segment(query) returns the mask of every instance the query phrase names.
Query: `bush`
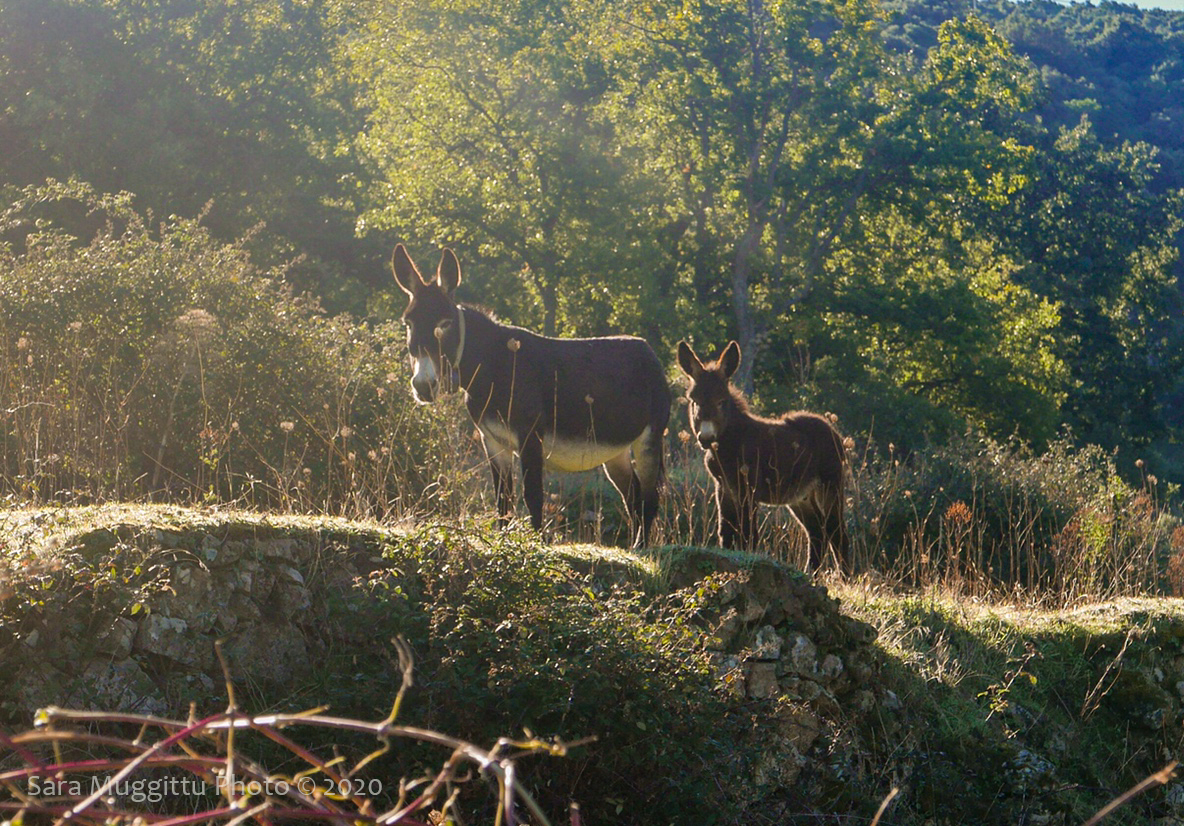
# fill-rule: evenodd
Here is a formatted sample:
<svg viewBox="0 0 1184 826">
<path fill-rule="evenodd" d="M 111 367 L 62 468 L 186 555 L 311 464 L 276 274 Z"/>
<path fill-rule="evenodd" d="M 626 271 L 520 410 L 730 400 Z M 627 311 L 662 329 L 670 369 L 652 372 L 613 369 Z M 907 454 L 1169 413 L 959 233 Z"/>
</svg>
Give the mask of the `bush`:
<svg viewBox="0 0 1184 826">
<path fill-rule="evenodd" d="M 725 823 L 743 783 L 747 711 L 718 691 L 700 630 L 691 623 L 701 597 L 692 592 L 657 595 L 630 584 L 608 585 L 591 574 L 580 575 L 563 559 L 527 538 L 438 528 L 411 534 L 387 555 L 393 566 L 370 580 L 375 614 L 358 625 L 374 636 L 403 635 L 414 647 L 418 699 L 409 713 L 427 709 L 415 724 L 433 727 L 445 723 L 475 739 L 512 732 L 573 743 L 599 736 L 562 760 L 520 764 L 521 779 L 548 810 L 560 810 L 575 794 L 589 823 Z M 390 671 L 382 662 L 372 662 L 376 674 L 351 684 L 362 688 Z M 580 796 L 587 789 L 597 789 L 599 800 Z"/>
<path fill-rule="evenodd" d="M 1158 592 L 1173 529 L 1179 522 L 1161 506 L 1156 478 L 1144 475 L 1142 486 L 1135 488 L 1118 477 L 1112 458 L 1096 446 L 1075 447 L 1067 434 L 1055 441 L 1039 456 L 1018 442 L 1002 443 L 971 432 L 943 444 L 900 457 L 891 445 L 885 453 L 870 447 L 854 465 L 853 536 L 861 565 L 894 572 L 913 586 L 941 582 L 976 594 L 1023 593 L 1038 601 L 1067 605 L 1091 598 Z"/>
<path fill-rule="evenodd" d="M 141 498 L 235 501 L 249 506 L 379 517 L 420 507 L 422 493 L 443 475 L 438 463 L 457 449 L 439 449 L 447 439 L 425 415 L 412 415 L 399 336 L 389 324 L 362 325 L 347 317 L 328 318 L 313 299 L 291 293 L 279 273 L 258 273 L 241 244 L 216 243 L 198 220 L 171 217 L 155 229 L 130 206 L 129 196 L 99 196 L 85 185 L 52 183 L 27 190 L 2 217 L 1 231 L 10 238 L 23 234 L 23 252 L 11 244 L 0 249 L 0 481 L 11 498 L 35 502 Z M 59 212 L 64 202 L 82 206 L 101 226 L 85 244 L 39 216 L 50 204 Z"/>
</svg>

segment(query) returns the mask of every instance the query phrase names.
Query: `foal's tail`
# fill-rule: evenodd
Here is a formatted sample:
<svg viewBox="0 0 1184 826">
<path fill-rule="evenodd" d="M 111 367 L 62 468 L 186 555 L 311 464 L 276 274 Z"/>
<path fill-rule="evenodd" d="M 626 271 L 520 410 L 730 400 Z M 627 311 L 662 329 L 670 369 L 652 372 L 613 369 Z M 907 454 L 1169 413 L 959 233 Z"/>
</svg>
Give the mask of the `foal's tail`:
<svg viewBox="0 0 1184 826">
<path fill-rule="evenodd" d="M 847 530 L 845 516 L 847 487 L 855 488 L 856 484 L 849 453 L 854 447 L 854 441 L 841 435 L 835 425 L 837 418 L 832 415 L 828 415 L 835 452 L 840 465 L 836 474 L 833 505 L 828 512 L 826 529 L 836 553 L 843 574 L 848 575 L 854 572 L 854 561 L 851 557 L 849 534 Z"/>
</svg>

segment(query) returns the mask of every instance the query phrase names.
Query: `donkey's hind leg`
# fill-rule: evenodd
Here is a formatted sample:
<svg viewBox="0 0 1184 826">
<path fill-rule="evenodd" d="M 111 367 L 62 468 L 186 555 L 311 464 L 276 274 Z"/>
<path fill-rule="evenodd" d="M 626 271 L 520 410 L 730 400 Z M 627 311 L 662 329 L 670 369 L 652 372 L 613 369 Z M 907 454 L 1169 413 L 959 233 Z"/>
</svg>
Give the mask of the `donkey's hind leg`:
<svg viewBox="0 0 1184 826">
<path fill-rule="evenodd" d="M 661 491 L 664 481 L 664 456 L 663 443 L 665 431 L 664 423 L 662 427 L 648 426 L 632 445 L 633 462 L 635 477 L 640 484 L 639 496 L 635 510 L 641 524 L 639 533 L 636 538 L 635 547 L 648 547 L 652 525 L 659 511 Z"/>
<path fill-rule="evenodd" d="M 791 506 L 791 510 L 808 535 L 809 549 L 806 570 L 811 571 L 817 570 L 821 566 L 827 550 L 827 535 L 825 518 L 812 503 L 804 503 Z"/>
<path fill-rule="evenodd" d="M 849 542 L 843 517 L 843 502 L 841 494 L 827 488 L 820 488 L 805 502 L 792 506 L 792 511 L 808 534 L 809 540 L 809 551 L 808 570 L 815 570 L 821 566 L 829 549 L 833 549 L 840 569 L 845 574 L 851 574 L 849 556 Z"/>
<path fill-rule="evenodd" d="M 636 538 L 639 527 L 637 518 L 641 499 L 641 483 L 634 469 L 633 462 L 628 449 L 603 464 L 607 476 L 621 496 L 625 506 L 628 525 L 631 537 Z"/>
<path fill-rule="evenodd" d="M 825 500 L 822 504 L 825 515 L 824 529 L 826 541 L 834 549 L 841 572 L 845 575 L 851 575 L 854 571 L 853 563 L 850 552 L 850 544 L 844 516 L 844 496 L 841 487 L 838 489 L 828 488 L 825 495 Z"/>
</svg>

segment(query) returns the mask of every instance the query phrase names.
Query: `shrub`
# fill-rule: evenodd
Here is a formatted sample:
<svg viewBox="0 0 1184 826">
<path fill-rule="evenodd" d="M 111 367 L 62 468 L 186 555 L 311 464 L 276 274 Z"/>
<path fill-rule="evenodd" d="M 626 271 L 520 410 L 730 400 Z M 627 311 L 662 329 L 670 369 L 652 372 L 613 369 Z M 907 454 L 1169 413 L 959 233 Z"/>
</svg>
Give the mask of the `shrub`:
<svg viewBox="0 0 1184 826">
<path fill-rule="evenodd" d="M 1018 442 L 1001 443 L 972 432 L 943 444 L 905 456 L 870 448 L 854 463 L 853 536 L 862 565 L 892 571 L 912 585 L 943 583 L 978 594 L 1006 592 L 1026 594 L 1037 600 L 1065 605 L 1083 600 L 1159 591 L 1163 564 L 1177 520 L 1160 505 L 1156 478 L 1147 475 L 1137 489 L 1118 477 L 1112 458 L 1096 446 L 1075 447 L 1067 434 L 1053 441 L 1039 456 Z"/>
<path fill-rule="evenodd" d="M 410 534 L 389 552 L 390 568 L 371 580 L 374 615 L 358 625 L 374 636 L 403 635 L 413 646 L 416 662 L 417 708 L 428 709 L 416 723 L 430 728 L 445 723 L 473 738 L 516 732 L 573 743 L 598 736 L 560 762 L 522 763 L 518 771 L 546 809 L 560 809 L 574 793 L 590 823 L 727 823 L 725 813 L 737 805 L 727 797 L 741 789 L 746 711 L 717 691 L 701 632 L 692 625 L 698 597 L 690 591 L 658 596 L 629 584 L 607 585 L 591 575 L 576 574 L 569 563 L 525 537 L 439 528 Z M 390 669 L 374 661 L 375 674 L 354 684 L 364 686 Z M 581 799 L 579 789 L 604 793 L 602 799 Z"/>
<path fill-rule="evenodd" d="M 27 190 L 3 216 L 0 228 L 9 238 L 23 232 L 23 251 L 10 244 L 0 250 L 0 483 L 11 497 L 27 501 L 164 497 L 171 499 L 234 501 L 251 506 L 378 517 L 419 507 L 422 492 L 443 475 L 438 461 L 456 451 L 438 449 L 447 439 L 425 415 L 412 415 L 408 393 L 390 391 L 405 381 L 400 341 L 390 324 L 362 325 L 347 317 L 327 317 L 312 298 L 291 293 L 279 273 L 258 273 L 241 244 L 216 243 L 197 219 L 170 218 L 155 228 L 131 207 L 129 196 L 99 196 L 85 185 L 52 183 Z M 86 243 L 38 217 L 46 204 L 78 203 L 101 225 Z"/>
</svg>

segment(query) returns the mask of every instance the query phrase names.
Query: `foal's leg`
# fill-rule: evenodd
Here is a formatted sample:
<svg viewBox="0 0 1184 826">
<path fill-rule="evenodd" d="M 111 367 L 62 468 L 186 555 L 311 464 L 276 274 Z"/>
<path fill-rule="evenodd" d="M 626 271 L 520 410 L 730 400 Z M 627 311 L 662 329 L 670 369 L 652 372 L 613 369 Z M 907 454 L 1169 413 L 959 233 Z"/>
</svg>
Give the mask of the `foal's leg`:
<svg viewBox="0 0 1184 826">
<path fill-rule="evenodd" d="M 826 552 L 827 544 L 827 533 L 825 527 L 825 520 L 813 503 L 804 503 L 791 506 L 794 515 L 807 533 L 809 544 L 808 558 L 806 570 L 811 571 L 817 570 L 821 565 Z"/>
<path fill-rule="evenodd" d="M 722 484 L 716 483 L 716 499 L 719 512 L 719 535 L 720 545 L 725 548 L 751 550 L 755 544 L 755 533 L 756 513 L 755 503 L 750 501 L 742 501 L 726 490 Z"/>
<path fill-rule="evenodd" d="M 846 528 L 844 516 L 844 499 L 841 487 L 838 489 L 828 488 L 821 495 L 823 499 L 821 504 L 825 517 L 824 522 L 825 540 L 835 551 L 840 568 L 843 574 L 848 575 L 853 573 L 853 565 L 850 555 L 849 538 Z"/>
<path fill-rule="evenodd" d="M 806 530 L 809 537 L 809 556 L 808 569 L 813 570 L 820 566 L 829 548 L 833 549 L 841 571 L 846 574 L 851 573 L 849 554 L 849 542 L 843 517 L 843 505 L 842 494 L 831 487 L 817 489 L 808 502 L 791 507 L 798 520 Z"/>
</svg>

